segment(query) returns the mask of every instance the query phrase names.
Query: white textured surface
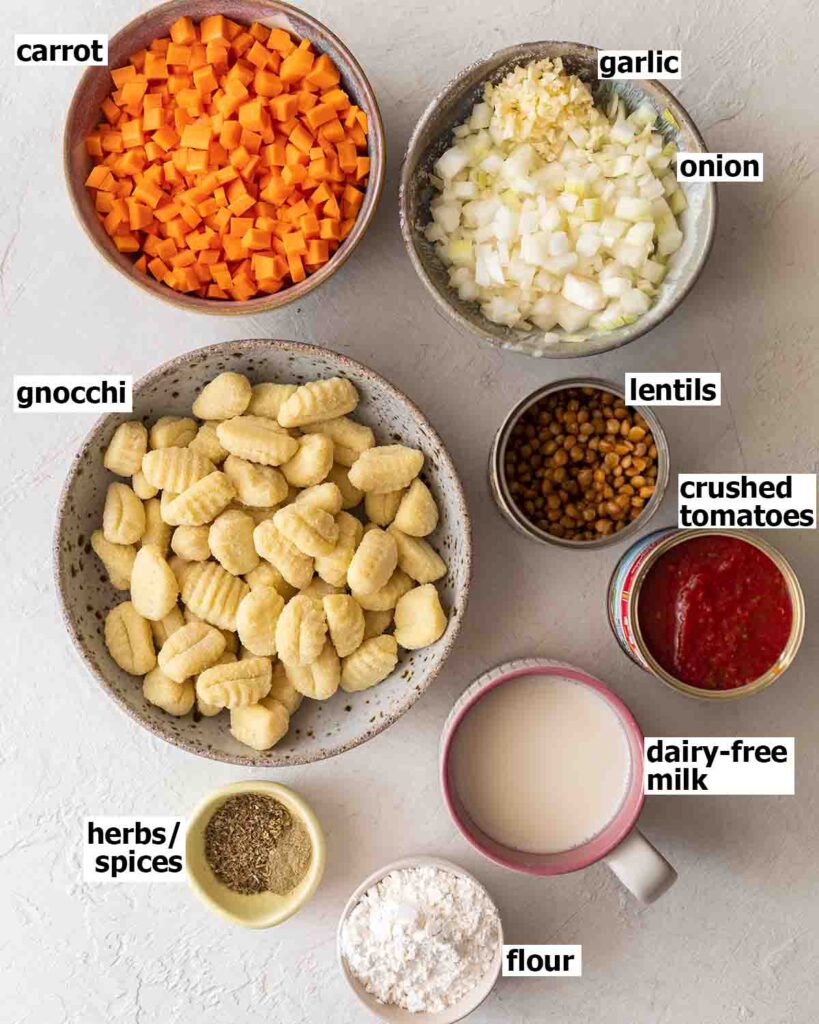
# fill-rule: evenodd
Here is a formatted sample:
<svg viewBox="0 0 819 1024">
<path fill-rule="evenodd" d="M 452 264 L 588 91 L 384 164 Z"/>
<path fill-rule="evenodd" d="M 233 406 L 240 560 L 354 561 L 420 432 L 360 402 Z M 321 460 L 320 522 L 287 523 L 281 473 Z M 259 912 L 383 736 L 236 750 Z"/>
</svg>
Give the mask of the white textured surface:
<svg viewBox="0 0 819 1024">
<path fill-rule="evenodd" d="M 769 534 L 795 566 L 807 591 L 809 627 L 798 664 L 779 684 L 753 700 L 718 707 L 690 701 L 656 684 L 623 657 L 605 624 L 604 588 L 619 549 L 576 555 L 535 547 L 504 525 L 490 500 L 484 475 L 492 433 L 510 404 L 542 381 L 582 372 L 620 378 L 624 370 L 723 370 L 724 406 L 718 410 L 662 410 L 676 470 L 816 470 L 819 357 L 815 332 L 819 186 L 815 125 L 817 4 L 695 0 L 468 3 L 329 0 L 305 5 L 342 35 L 370 73 L 386 122 L 391 171 L 376 222 L 358 254 L 331 283 L 294 309 L 246 320 L 195 318 L 151 301 L 103 264 L 74 223 L 60 177 L 60 126 L 78 70 L 11 67 L 11 32 L 113 31 L 148 5 L 122 0 L 90 4 L 13 0 L 4 7 L 6 32 L 0 76 L 0 304 L 7 393 L 3 406 L 5 484 L 0 495 L 5 696 L 0 721 L 0 1019 L 18 1024 L 352 1023 L 362 1018 L 334 962 L 335 926 L 346 897 L 365 874 L 401 855 L 432 852 L 457 860 L 484 880 L 501 909 L 509 942 L 583 942 L 585 978 L 560 981 L 506 980 L 473 1018 L 477 1024 L 550 1020 L 580 1024 L 808 1024 L 816 1018 L 819 783 L 817 645 L 811 618 L 819 582 L 816 533 Z M 50 549 L 53 510 L 68 460 L 89 422 L 85 417 L 12 416 L 11 373 L 142 371 L 204 342 L 275 335 L 327 343 L 372 365 L 409 393 L 437 425 L 461 471 L 474 517 L 477 566 L 465 630 L 446 671 L 415 709 L 385 734 L 332 762 L 268 775 L 297 787 L 315 805 L 328 833 L 328 871 L 316 900 L 295 919 L 273 932 L 239 932 L 211 916 L 183 886 L 85 887 L 80 878 L 79 841 L 83 814 L 184 814 L 212 787 L 245 775 L 160 744 L 135 728 L 87 679 L 71 652 L 56 611 Z M 609 47 L 682 47 L 685 72 L 679 93 L 714 149 L 765 151 L 766 183 L 722 186 L 717 240 L 705 277 L 672 320 L 619 354 L 557 364 L 504 355 L 455 333 L 434 311 L 404 254 L 397 226 L 396 176 L 402 148 L 426 101 L 458 69 L 478 55 L 523 39 L 569 38 Z M 642 825 L 680 870 L 680 882 L 659 904 L 643 909 L 626 897 L 604 867 L 544 882 L 509 875 L 473 856 L 451 826 L 439 797 L 436 771 L 437 735 L 452 702 L 472 677 L 493 662 L 528 654 L 550 654 L 594 670 L 629 701 L 647 733 L 797 735 L 799 795 L 795 798 L 652 798 Z M 674 515 L 670 496 L 656 525 Z"/>
</svg>

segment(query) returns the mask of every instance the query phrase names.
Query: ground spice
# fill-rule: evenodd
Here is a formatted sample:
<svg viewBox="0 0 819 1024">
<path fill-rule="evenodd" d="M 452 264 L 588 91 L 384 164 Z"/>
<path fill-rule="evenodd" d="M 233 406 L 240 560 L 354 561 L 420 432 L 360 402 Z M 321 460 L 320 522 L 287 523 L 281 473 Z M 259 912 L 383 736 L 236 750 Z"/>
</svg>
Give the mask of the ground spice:
<svg viewBox="0 0 819 1024">
<path fill-rule="evenodd" d="M 310 838 L 301 822 L 295 820 L 280 802 L 264 794 L 244 793 L 228 798 L 209 820 L 205 830 L 205 856 L 216 877 L 232 890 L 244 894 L 256 894 L 267 891 L 282 895 L 292 890 L 305 875 L 312 855 Z"/>
</svg>

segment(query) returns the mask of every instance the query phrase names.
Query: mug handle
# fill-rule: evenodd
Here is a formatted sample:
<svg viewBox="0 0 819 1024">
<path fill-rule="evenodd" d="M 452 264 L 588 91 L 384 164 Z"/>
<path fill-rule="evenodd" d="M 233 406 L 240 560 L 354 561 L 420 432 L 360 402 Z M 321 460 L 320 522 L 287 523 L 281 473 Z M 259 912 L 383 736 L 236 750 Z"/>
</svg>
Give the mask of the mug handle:
<svg viewBox="0 0 819 1024">
<path fill-rule="evenodd" d="M 605 859 L 609 867 L 626 887 L 640 900 L 645 903 L 652 903 L 669 889 L 677 879 L 677 872 L 656 848 L 635 828 Z"/>
</svg>

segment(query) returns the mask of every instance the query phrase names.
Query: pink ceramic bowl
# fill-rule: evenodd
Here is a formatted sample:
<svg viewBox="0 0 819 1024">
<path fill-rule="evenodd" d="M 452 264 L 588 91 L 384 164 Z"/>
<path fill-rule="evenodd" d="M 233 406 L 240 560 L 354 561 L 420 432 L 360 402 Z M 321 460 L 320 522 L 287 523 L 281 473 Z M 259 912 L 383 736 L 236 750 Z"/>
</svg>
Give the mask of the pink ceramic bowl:
<svg viewBox="0 0 819 1024">
<path fill-rule="evenodd" d="M 458 829 L 470 844 L 495 863 L 512 870 L 541 876 L 562 874 L 582 869 L 604 859 L 628 888 L 644 902 L 652 902 L 676 880 L 676 872 L 635 827 L 643 805 L 643 733 L 629 709 L 605 684 L 581 669 L 561 662 L 542 659 L 522 659 L 501 665 L 479 677 L 462 695 L 453 708 L 445 724 L 442 736 L 440 761 L 441 781 L 445 803 Z M 594 689 L 616 713 L 626 733 L 631 755 L 631 771 L 627 793 L 618 813 L 601 831 L 580 846 L 562 852 L 540 854 L 520 851 L 503 845 L 484 833 L 471 819 L 461 801 L 451 775 L 450 762 L 454 738 L 460 725 L 476 704 L 492 690 L 518 678 L 537 674 L 569 679 Z"/>
<path fill-rule="evenodd" d="M 169 0 L 141 14 L 109 39 L 109 67 L 88 67 L 79 80 L 67 117 L 63 142 L 65 175 L 69 193 L 78 220 L 104 259 L 139 288 L 164 301 L 192 312 L 223 315 L 249 315 L 276 309 L 303 297 L 329 279 L 345 262 L 360 243 L 375 214 L 383 186 L 385 170 L 385 138 L 375 94 L 360 64 L 339 37 L 309 13 L 280 0 Z M 97 218 L 91 193 L 83 184 L 93 164 L 85 149 L 85 137 L 100 120 L 100 105 L 112 88 L 109 69 L 127 65 L 130 55 L 167 33 L 171 25 L 182 15 L 197 21 L 216 12 L 247 25 L 255 21 L 269 27 L 282 27 L 298 38 L 309 38 L 320 52 L 327 53 L 341 72 L 342 86 L 368 116 L 370 171 L 365 197 L 352 231 L 326 264 L 300 282 L 273 294 L 260 295 L 245 301 L 218 300 L 178 292 L 136 269 L 132 257 L 117 251 Z"/>
</svg>

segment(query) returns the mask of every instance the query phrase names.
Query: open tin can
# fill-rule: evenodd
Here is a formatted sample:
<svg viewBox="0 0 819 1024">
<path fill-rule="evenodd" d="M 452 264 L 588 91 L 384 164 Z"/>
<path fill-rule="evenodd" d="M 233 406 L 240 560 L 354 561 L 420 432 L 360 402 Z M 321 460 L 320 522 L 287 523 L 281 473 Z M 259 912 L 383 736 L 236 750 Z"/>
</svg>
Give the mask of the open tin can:
<svg viewBox="0 0 819 1024">
<path fill-rule="evenodd" d="M 489 476 L 491 492 L 496 503 L 507 520 L 521 533 L 540 542 L 577 550 L 596 549 L 631 538 L 643 529 L 659 507 L 664 497 L 669 477 L 669 448 L 665 433 L 657 417 L 649 407 L 630 406 L 643 417 L 648 425 L 657 449 L 657 473 L 654 492 L 638 516 L 622 529 L 594 540 L 573 540 L 556 536 L 532 522 L 515 502 L 507 481 L 505 469 L 506 451 L 513 431 L 520 418 L 533 406 L 549 395 L 571 388 L 590 388 L 611 393 L 625 400 L 623 389 L 610 381 L 586 377 L 561 380 L 541 387 L 515 405 L 503 422 L 495 438 L 490 455 Z"/>
<path fill-rule="evenodd" d="M 686 695 L 711 700 L 731 700 L 757 693 L 769 686 L 790 666 L 796 655 L 804 633 L 805 609 L 803 593 L 795 572 L 785 558 L 767 542 L 739 530 L 682 529 L 669 527 L 657 530 L 635 542 L 622 556 L 611 577 L 608 589 L 608 617 L 611 628 L 622 649 L 640 667 Z M 642 585 L 652 567 L 672 548 L 691 539 L 710 535 L 735 538 L 755 547 L 768 557 L 783 577 L 792 607 L 792 621 L 790 635 L 778 658 L 763 675 L 743 685 L 727 689 L 710 689 L 691 685 L 676 678 L 663 668 L 652 655 L 640 630 L 638 603 Z"/>
</svg>

